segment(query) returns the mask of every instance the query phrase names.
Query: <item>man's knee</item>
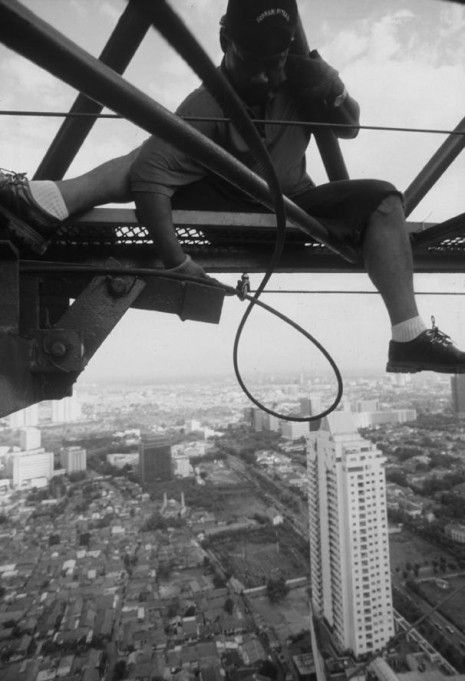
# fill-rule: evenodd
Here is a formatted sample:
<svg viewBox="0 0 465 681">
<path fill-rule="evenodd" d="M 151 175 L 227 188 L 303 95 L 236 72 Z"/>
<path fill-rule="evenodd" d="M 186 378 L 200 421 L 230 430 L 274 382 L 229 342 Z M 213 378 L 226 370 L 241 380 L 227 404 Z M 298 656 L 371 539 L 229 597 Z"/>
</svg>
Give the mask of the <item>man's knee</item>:
<svg viewBox="0 0 465 681">
<path fill-rule="evenodd" d="M 132 167 L 136 161 L 140 153 L 142 147 L 138 147 L 128 153 L 126 157 L 128 165 L 129 165 L 131 169 Z"/>
<path fill-rule="evenodd" d="M 138 190 L 143 191 L 142 185 L 146 185 L 151 182 L 153 173 L 152 168 L 152 153 L 156 146 L 156 138 L 152 135 L 137 149 L 131 163 L 129 175 L 129 180 L 131 188 L 134 192 Z"/>
<path fill-rule="evenodd" d="M 129 154 L 127 158 L 128 164 L 128 174 L 129 182 L 131 182 L 134 175 L 138 172 L 140 165 L 140 160 L 142 147 L 138 147 L 138 148 L 134 150 Z"/>
<path fill-rule="evenodd" d="M 404 213 L 402 197 L 394 188 L 395 193 L 390 194 L 383 199 L 379 204 L 373 213 L 374 217 L 377 214 L 384 216 L 399 217 L 404 218 Z"/>
</svg>

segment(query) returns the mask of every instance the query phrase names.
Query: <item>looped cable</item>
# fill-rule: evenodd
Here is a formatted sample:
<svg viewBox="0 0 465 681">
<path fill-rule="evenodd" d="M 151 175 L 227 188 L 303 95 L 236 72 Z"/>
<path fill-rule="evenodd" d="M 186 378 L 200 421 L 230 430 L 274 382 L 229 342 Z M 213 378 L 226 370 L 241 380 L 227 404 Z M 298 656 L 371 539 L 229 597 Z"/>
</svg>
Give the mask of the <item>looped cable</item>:
<svg viewBox="0 0 465 681">
<path fill-rule="evenodd" d="M 94 266 L 85 264 L 28 260 L 19 260 L 20 273 L 39 274 L 47 274 L 59 272 L 66 274 L 81 274 L 122 276 L 126 275 L 192 282 L 215 288 L 220 288 L 226 296 L 231 296 L 250 301 L 254 300 L 252 294 L 247 293 L 244 285 L 243 294 L 239 295 L 238 288 L 223 284 L 213 279 L 188 276 L 161 269 L 112 266 Z M 337 380 L 337 396 L 329 408 L 317 415 L 305 417 L 300 417 L 281 414 L 270 409 L 261 403 L 250 393 L 245 385 L 240 384 L 242 389 L 252 402 L 264 411 L 283 420 L 302 422 L 317 421 L 332 412 L 338 405 L 341 399 L 343 390 L 342 377 L 336 364 L 326 349 L 317 341 L 315 337 L 298 324 L 282 313 L 259 300 L 255 300 L 254 304 L 274 315 L 306 337 L 324 355 L 334 372 Z M 243 275 L 246 284 L 248 275 Z M 242 278 L 238 283 L 242 283 Z"/>
</svg>

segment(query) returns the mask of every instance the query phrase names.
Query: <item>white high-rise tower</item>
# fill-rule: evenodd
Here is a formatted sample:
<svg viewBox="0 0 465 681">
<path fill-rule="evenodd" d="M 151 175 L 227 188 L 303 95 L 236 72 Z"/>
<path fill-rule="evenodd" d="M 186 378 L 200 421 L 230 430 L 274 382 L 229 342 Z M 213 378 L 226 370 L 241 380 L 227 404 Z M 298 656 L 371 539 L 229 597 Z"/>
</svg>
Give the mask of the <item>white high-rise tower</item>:
<svg viewBox="0 0 465 681">
<path fill-rule="evenodd" d="M 355 656 L 381 648 L 394 633 L 390 572 L 384 463 L 386 458 L 374 445 L 358 435 L 351 412 L 333 412 L 323 420 L 320 430 L 309 434 L 307 456 L 309 488 L 309 514 L 312 602 L 315 613 L 325 617 L 342 647 L 353 651 Z"/>
</svg>

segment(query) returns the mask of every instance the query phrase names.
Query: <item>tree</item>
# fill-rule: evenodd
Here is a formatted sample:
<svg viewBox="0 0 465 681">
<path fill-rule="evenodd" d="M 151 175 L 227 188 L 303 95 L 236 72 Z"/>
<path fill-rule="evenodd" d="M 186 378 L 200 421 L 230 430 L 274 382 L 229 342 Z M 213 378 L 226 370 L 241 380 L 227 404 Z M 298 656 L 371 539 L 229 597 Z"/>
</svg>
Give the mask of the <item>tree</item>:
<svg viewBox="0 0 465 681">
<path fill-rule="evenodd" d="M 267 677 L 273 680 L 277 679 L 278 675 L 278 670 L 275 664 L 274 664 L 269 660 L 264 660 L 259 670 L 259 674 Z"/>
<path fill-rule="evenodd" d="M 157 574 L 158 578 L 166 580 L 169 579 L 173 565 L 171 563 L 167 563 L 165 564 L 161 564 L 158 569 Z"/>
<path fill-rule="evenodd" d="M 224 579 L 219 575 L 215 573 L 213 576 L 213 584 L 216 589 L 220 588 L 224 588 L 226 584 Z"/>
<path fill-rule="evenodd" d="M 157 512 L 154 512 L 145 522 L 140 528 L 140 532 L 153 532 L 157 530 L 165 530 L 167 527 L 167 523 L 166 519 Z"/>
<path fill-rule="evenodd" d="M 388 470 L 386 473 L 386 479 L 390 482 L 395 483 L 402 486 L 407 486 L 406 476 L 405 472 L 395 469 L 393 470 Z"/>
<path fill-rule="evenodd" d="M 166 614 L 167 618 L 171 619 L 177 616 L 179 608 L 179 601 L 176 599 L 168 606 Z"/>
<path fill-rule="evenodd" d="M 114 669 L 113 678 L 114 681 L 120 681 L 126 677 L 127 671 L 127 665 L 125 660 L 119 660 L 115 665 Z"/>
<path fill-rule="evenodd" d="M 275 579 L 271 578 L 268 579 L 266 587 L 267 595 L 270 601 L 271 602 L 276 603 L 283 599 L 288 593 L 289 589 L 283 576 L 281 576 Z"/>
<path fill-rule="evenodd" d="M 234 610 L 234 602 L 229 596 L 225 601 L 223 607 L 226 612 L 231 616 Z"/>
<path fill-rule="evenodd" d="M 87 475 L 86 471 L 77 471 L 69 474 L 69 480 L 74 483 L 86 479 Z"/>
<path fill-rule="evenodd" d="M 90 536 L 91 536 L 89 532 L 84 532 L 86 533 L 81 533 L 79 536 L 79 545 L 81 546 L 85 546 L 89 547 L 90 540 Z"/>
</svg>

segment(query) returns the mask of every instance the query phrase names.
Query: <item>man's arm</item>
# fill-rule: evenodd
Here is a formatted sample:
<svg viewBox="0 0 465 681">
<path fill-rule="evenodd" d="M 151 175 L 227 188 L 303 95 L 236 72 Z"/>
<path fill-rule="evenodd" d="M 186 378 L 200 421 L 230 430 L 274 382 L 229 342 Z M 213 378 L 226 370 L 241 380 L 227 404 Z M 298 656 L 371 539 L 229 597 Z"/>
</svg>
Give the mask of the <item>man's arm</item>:
<svg viewBox="0 0 465 681">
<path fill-rule="evenodd" d="M 346 124 L 358 126 L 360 110 L 358 103 L 348 93 L 336 70 L 323 60 L 315 49 L 308 55 L 304 56 L 291 54 L 288 59 L 286 67 L 287 79 L 295 97 L 299 103 L 302 113 L 310 120 L 321 120 L 322 122 Z M 355 128 L 335 128 L 334 132 L 339 137 L 348 139 L 356 137 L 359 129 Z"/>
<path fill-rule="evenodd" d="M 323 112 L 328 122 L 359 126 L 360 107 L 356 100 L 352 98 L 344 87 L 344 91 L 331 102 L 325 103 Z M 357 126 L 354 128 L 335 128 L 334 131 L 337 137 L 348 139 L 354 139 L 358 134 L 359 130 Z"/>
</svg>

